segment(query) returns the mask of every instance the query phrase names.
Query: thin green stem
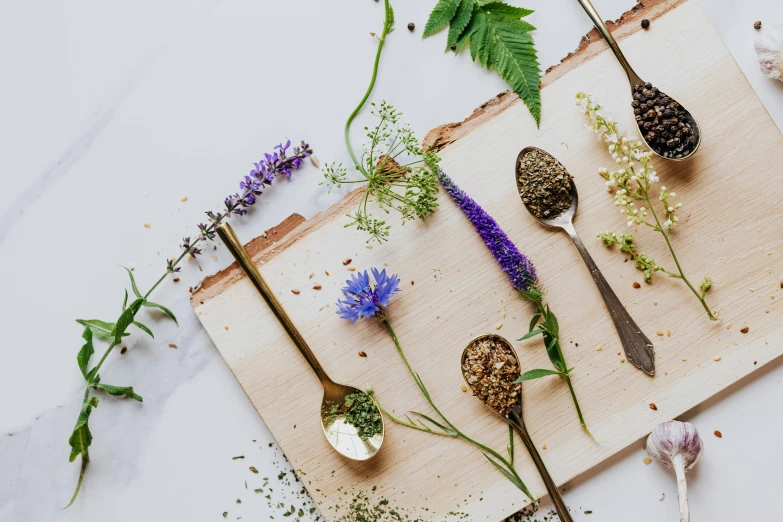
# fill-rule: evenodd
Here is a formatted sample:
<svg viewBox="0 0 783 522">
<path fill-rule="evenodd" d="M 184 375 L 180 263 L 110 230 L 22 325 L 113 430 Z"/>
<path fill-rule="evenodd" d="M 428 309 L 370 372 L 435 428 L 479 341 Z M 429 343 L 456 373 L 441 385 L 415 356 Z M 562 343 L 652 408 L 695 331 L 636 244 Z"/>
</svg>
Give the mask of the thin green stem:
<svg viewBox="0 0 783 522">
<path fill-rule="evenodd" d="M 344 130 L 344 137 L 348 151 L 354 164 L 361 170 L 361 166 L 353 150 L 350 140 L 350 127 L 353 121 L 363 107 L 372 92 L 375 84 L 382 51 L 386 36 L 391 28 L 391 8 L 389 4 L 389 0 L 384 0 L 385 8 L 385 17 L 383 29 L 379 40 L 370 83 L 361 101 L 347 119 Z"/>
<path fill-rule="evenodd" d="M 645 191 L 645 198 L 650 208 L 650 210 L 658 226 L 659 231 L 663 236 L 665 240 L 679 273 L 680 277 L 699 300 L 710 318 L 710 320 L 716 321 L 717 319 L 712 313 L 704 298 L 705 297 L 696 290 L 687 278 L 679 262 L 672 245 L 668 234 L 661 224 L 659 219 L 654 209 L 651 201 L 649 197 L 649 193 Z"/>
<path fill-rule="evenodd" d="M 398 352 L 414 380 L 430 406 L 449 428 L 453 430 L 457 436 L 486 452 L 490 454 L 498 460 L 506 467 L 508 471 L 522 486 L 521 490 L 534 502 L 536 502 L 526 487 L 519 476 L 510 460 L 503 456 L 498 452 L 491 448 L 475 440 L 468 436 L 451 423 L 435 404 L 431 396 L 427 390 L 423 382 L 418 375 L 413 369 L 408 360 L 391 325 L 388 320 L 384 319 L 382 321 L 386 329 L 394 342 Z M 400 423 L 402 424 L 411 427 L 409 423 Z M 389 416 L 394 421 L 394 417 Z"/>
</svg>

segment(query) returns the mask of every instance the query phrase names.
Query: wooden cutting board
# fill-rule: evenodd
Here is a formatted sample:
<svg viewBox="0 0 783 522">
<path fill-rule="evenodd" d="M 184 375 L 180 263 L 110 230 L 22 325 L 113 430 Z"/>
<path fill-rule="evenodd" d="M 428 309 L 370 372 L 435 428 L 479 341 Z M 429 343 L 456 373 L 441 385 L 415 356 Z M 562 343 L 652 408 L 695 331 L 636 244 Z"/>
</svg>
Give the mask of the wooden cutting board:
<svg viewBox="0 0 783 522">
<path fill-rule="evenodd" d="M 710 323 L 696 298 L 679 281 L 656 277 L 654 284 L 632 288 L 643 276 L 618 253 L 604 248 L 593 234 L 626 226 L 596 170 L 609 164 L 605 147 L 585 130 L 582 113 L 573 105 L 576 90 L 591 92 L 632 129 L 629 86 L 613 55 L 592 34 L 577 53 L 544 77 L 542 126 L 538 130 L 525 107 L 512 95 L 503 95 L 478 110 L 470 120 L 433 130 L 427 141 L 441 149 L 443 169 L 490 213 L 537 266 L 549 302 L 559 317 L 564 349 L 587 422 L 601 444 L 581 432 L 565 383 L 554 377 L 525 384 L 525 418 L 555 481 L 562 484 L 646 435 L 656 423 L 676 417 L 783 353 L 782 289 L 783 215 L 775 206 L 783 197 L 780 169 L 783 138 L 696 1 L 656 1 L 626 16 L 616 31 L 627 56 L 638 72 L 687 106 L 702 125 L 703 146 L 696 156 L 686 163 L 656 162 L 661 180 L 684 204 L 673 242 L 687 273 L 697 282 L 706 272 L 716 281 L 708 299 L 722 320 Z M 394 226 L 389 244 L 367 248 L 364 235 L 343 226 L 361 194 L 355 191 L 329 210 L 306 222 L 295 216 L 249 246 L 269 282 L 332 377 L 341 382 L 373 386 L 385 406 L 399 413 L 409 409 L 428 411 L 381 324 L 365 321 L 352 325 L 337 318 L 334 305 L 342 283 L 349 275 L 343 260 L 360 270 L 383 266 L 402 277 L 403 289 L 391 305 L 390 316 L 411 361 L 445 413 L 464 430 L 501 451 L 507 440 L 506 428 L 461 388 L 459 357 L 466 343 L 477 334 L 493 332 L 514 340 L 526 332 L 532 309 L 518 299 L 471 225 L 443 193 L 439 211 L 425 222 Z M 464 441 L 428 435 L 389 423 L 384 448 L 376 459 L 363 464 L 342 459 L 329 448 L 319 425 L 320 384 L 248 282 L 234 265 L 205 281 L 191 301 L 202 323 L 328 520 L 334 520 L 341 490 L 371 490 L 412 511 L 427 506 L 426 519 L 441 520 L 451 510 L 470 514 L 470 520 L 498 520 L 526 505 L 525 497 Z M 517 153 L 528 144 L 544 148 L 559 158 L 574 176 L 581 195 L 576 227 L 616 293 L 655 344 L 657 375 L 652 379 L 623 361 L 618 337 L 589 274 L 567 236 L 539 226 L 520 204 L 512 174 Z M 539 339 L 515 344 L 524 369 L 551 367 Z M 665 266 L 673 265 L 659 235 L 638 229 L 638 246 Z M 522 446 L 518 445 L 518 471 L 536 496 L 546 492 Z M 642 16 L 653 20 L 650 31 L 637 31 Z"/>
</svg>

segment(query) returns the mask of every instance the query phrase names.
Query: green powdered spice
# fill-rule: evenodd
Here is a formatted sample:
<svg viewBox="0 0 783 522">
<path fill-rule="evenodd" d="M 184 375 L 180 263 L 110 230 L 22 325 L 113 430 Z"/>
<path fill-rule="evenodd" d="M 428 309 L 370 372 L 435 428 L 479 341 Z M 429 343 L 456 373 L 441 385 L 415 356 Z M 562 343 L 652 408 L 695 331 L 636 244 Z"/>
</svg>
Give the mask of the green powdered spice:
<svg viewBox="0 0 783 522">
<path fill-rule="evenodd" d="M 549 219 L 557 217 L 569 209 L 571 204 L 571 176 L 557 159 L 545 152 L 532 149 L 521 158 L 517 167 L 517 181 L 519 192 L 523 202 L 531 213 L 537 218 Z"/>
<path fill-rule="evenodd" d="M 356 427 L 357 433 L 362 440 L 366 440 L 382 432 L 383 430 L 383 425 L 380 411 L 372 399 L 368 394 L 361 392 L 357 392 L 347 396 L 342 404 L 331 403 L 326 406 L 328 407 L 326 418 L 327 423 L 333 422 L 339 418 L 344 418 L 346 423 Z"/>
</svg>

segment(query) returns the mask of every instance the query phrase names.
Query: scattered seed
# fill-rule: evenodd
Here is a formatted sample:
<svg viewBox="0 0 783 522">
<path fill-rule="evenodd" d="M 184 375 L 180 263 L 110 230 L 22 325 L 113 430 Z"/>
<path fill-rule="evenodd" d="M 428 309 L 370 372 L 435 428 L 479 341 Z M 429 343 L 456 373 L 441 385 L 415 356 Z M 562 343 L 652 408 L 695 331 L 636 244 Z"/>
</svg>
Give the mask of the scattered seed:
<svg viewBox="0 0 783 522">
<path fill-rule="evenodd" d="M 603 350 L 603 346 L 601 345 L 599 345 L 596 349 L 596 351 L 600 351 L 599 352 Z"/>
<path fill-rule="evenodd" d="M 313 287 L 314 290 L 321 290 L 322 288 L 322 286 L 321 285 L 316 283 Z"/>
<path fill-rule="evenodd" d="M 314 273 L 310 273 L 308 277 L 310 278 L 308 279 L 312 279 L 313 278 L 315 274 Z"/>
<path fill-rule="evenodd" d="M 326 276 L 330 276 L 330 273 L 328 271 L 324 271 Z"/>
<path fill-rule="evenodd" d="M 450 49 L 453 51 L 456 51 L 457 49 L 457 45 L 455 44 L 453 44 Z"/>
<path fill-rule="evenodd" d="M 641 27 L 646 30 L 649 29 L 650 25 L 650 23 L 649 19 L 643 19 L 641 22 Z"/>
<path fill-rule="evenodd" d="M 293 294 L 298 295 L 300 294 L 300 290 L 298 289 L 292 289 L 291 291 Z"/>
<path fill-rule="evenodd" d="M 320 163 L 318 159 L 315 155 L 316 154 L 311 154 L 310 156 L 310 160 L 313 166 L 318 169 L 319 167 L 320 169 Z"/>
<path fill-rule="evenodd" d="M 715 436 L 719 438 L 722 438 L 722 434 L 719 430 L 715 430 L 714 433 Z"/>
<path fill-rule="evenodd" d="M 346 268 L 350 271 L 355 271 L 356 269 L 355 267 L 351 266 Z"/>
<path fill-rule="evenodd" d="M 668 338 L 669 337 L 671 336 L 671 330 L 667 329 L 666 333 Z"/>
<path fill-rule="evenodd" d="M 657 405 L 654 403 L 650 403 L 649 405 L 650 409 L 658 411 L 657 410 Z"/>
<path fill-rule="evenodd" d="M 641 288 L 641 287 L 640 283 L 636 282 L 633 282 L 633 288 L 637 289 Z"/>
<path fill-rule="evenodd" d="M 719 362 L 722 358 L 721 356 L 715 356 L 714 359 L 715 362 Z"/>
<path fill-rule="evenodd" d="M 651 464 L 652 460 L 649 458 L 644 458 L 643 461 L 645 465 L 647 465 Z"/>
<path fill-rule="evenodd" d="M 503 324 L 504 323 L 499 323 L 498 325 L 497 323 L 496 330 L 500 330 L 502 328 Z"/>
<path fill-rule="evenodd" d="M 186 202 L 188 200 L 188 196 L 183 196 L 181 199 L 182 202 Z"/>
<path fill-rule="evenodd" d="M 687 358 L 682 358 L 682 362 L 687 362 Z"/>
<path fill-rule="evenodd" d="M 121 351 L 120 352 L 123 356 L 127 351 L 127 347 L 122 347 Z"/>
<path fill-rule="evenodd" d="M 745 334 L 749 332 L 749 327 L 745 326 L 739 331 L 744 334 Z"/>
<path fill-rule="evenodd" d="M 349 259 L 344 259 L 342 262 L 343 266 L 348 265 L 352 262 L 352 259 L 348 258 Z"/>
<path fill-rule="evenodd" d="M 462 384 L 461 387 L 462 392 L 467 392 L 467 386 L 464 384 Z"/>
<path fill-rule="evenodd" d="M 259 473 L 257 469 L 253 466 L 251 466 L 250 465 L 249 470 L 255 474 L 257 474 Z"/>
<path fill-rule="evenodd" d="M 193 288 L 192 286 L 188 288 L 188 290 L 191 294 L 193 292 Z"/>
<path fill-rule="evenodd" d="M 229 328 L 228 326 L 224 326 L 224 328 L 226 331 L 230 329 Z"/>
<path fill-rule="evenodd" d="M 657 330 L 656 333 L 659 336 L 663 336 L 664 334 L 665 333 L 661 330 Z"/>
<path fill-rule="evenodd" d="M 169 345 L 168 345 L 170 348 L 177 349 L 177 345 L 173 343 L 169 343 Z"/>
<path fill-rule="evenodd" d="M 180 281 L 180 278 L 176 277 L 177 278 L 173 278 L 173 282 L 175 282 L 175 283 Z"/>
<path fill-rule="evenodd" d="M 149 223 L 144 223 L 144 227 L 146 228 L 150 228 L 151 226 L 151 224 Z"/>
<path fill-rule="evenodd" d="M 623 357 L 621 360 L 620 358 L 620 363 L 624 363 L 626 361 Z"/>
<path fill-rule="evenodd" d="M 546 450 L 547 449 L 547 445 L 545 444 L 543 444 L 542 447 L 543 450 Z"/>
<path fill-rule="evenodd" d="M 762 26 L 762 22 L 760 21 L 756 21 L 754 24 L 754 29 L 759 30 L 760 30 Z"/>
<path fill-rule="evenodd" d="M 408 30 L 412 32 L 415 28 L 415 24 L 412 22 L 407 25 Z"/>
<path fill-rule="evenodd" d="M 362 351 L 359 351 L 358 354 L 360 357 L 366 358 L 367 356 L 366 352 Z"/>
</svg>

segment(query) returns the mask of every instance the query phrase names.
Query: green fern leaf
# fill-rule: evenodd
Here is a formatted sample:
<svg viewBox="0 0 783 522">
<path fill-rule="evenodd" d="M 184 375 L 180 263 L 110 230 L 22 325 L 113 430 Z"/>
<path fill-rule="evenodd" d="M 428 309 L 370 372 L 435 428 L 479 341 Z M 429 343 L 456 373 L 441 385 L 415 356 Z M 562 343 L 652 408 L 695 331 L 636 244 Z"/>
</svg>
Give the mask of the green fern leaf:
<svg viewBox="0 0 783 522">
<path fill-rule="evenodd" d="M 442 29 L 446 24 L 450 24 L 447 42 L 448 48 L 455 47 L 455 52 L 460 52 L 465 46 L 469 46 L 472 59 L 488 69 L 495 69 L 498 73 L 520 97 L 529 109 L 539 125 L 541 116 L 540 81 L 541 72 L 533 39 L 529 32 L 536 30 L 534 26 L 522 20 L 534 11 L 517 7 L 498 1 L 481 3 L 477 0 L 440 0 L 432 13 L 425 29 L 425 37 Z"/>
<path fill-rule="evenodd" d="M 452 20 L 462 0 L 439 0 L 432 12 L 425 26 L 423 37 L 427 37 L 440 31 Z"/>
</svg>

